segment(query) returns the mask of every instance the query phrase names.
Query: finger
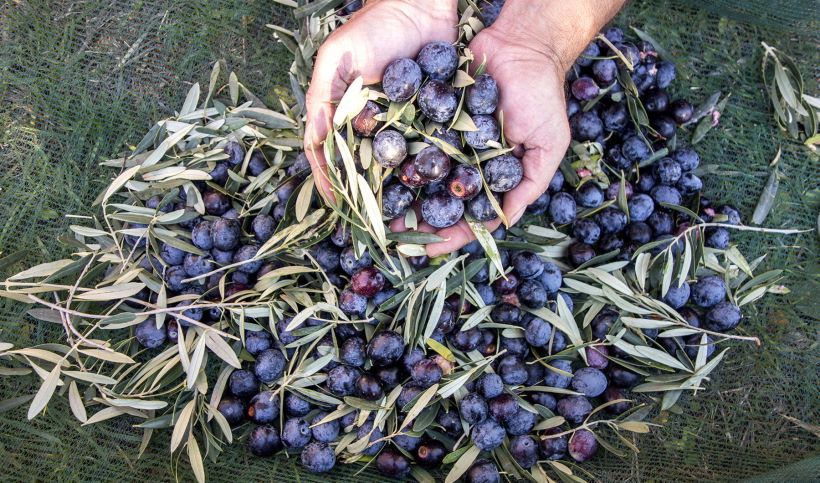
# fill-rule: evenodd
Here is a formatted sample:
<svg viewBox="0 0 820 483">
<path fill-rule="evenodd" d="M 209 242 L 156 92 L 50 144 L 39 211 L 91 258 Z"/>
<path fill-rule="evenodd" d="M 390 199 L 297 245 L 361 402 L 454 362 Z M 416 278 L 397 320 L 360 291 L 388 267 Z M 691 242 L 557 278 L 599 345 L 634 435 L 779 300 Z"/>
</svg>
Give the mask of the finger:
<svg viewBox="0 0 820 483">
<path fill-rule="evenodd" d="M 335 108 L 333 102 L 341 98 L 347 87 L 346 77 L 341 72 L 344 68 L 344 58 L 340 57 L 339 41 L 329 40 L 319 51 L 314 66 L 314 70 L 309 90 L 306 95 L 307 118 L 305 130 L 304 148 L 312 169 L 317 188 L 322 195 L 333 199 L 331 185 L 327 175 L 327 163 L 323 150 L 323 144 L 332 127 L 332 119 Z"/>
<path fill-rule="evenodd" d="M 465 220 L 460 220 L 457 224 L 450 227 L 439 230 L 436 234 L 446 240 L 444 241 L 427 245 L 427 253 L 430 258 L 457 251 L 465 245 L 475 239 L 473 232 Z M 484 223 L 485 227 L 490 231 L 495 230 L 501 223 L 500 218 Z"/>
<path fill-rule="evenodd" d="M 503 211 L 511 224 L 515 224 L 523 215 L 528 205 L 535 201 L 538 197 L 546 191 L 559 162 L 554 161 L 549 158 L 545 149 L 541 148 L 533 148 L 526 151 L 522 160 L 522 164 L 524 168 L 524 176 L 519 186 L 504 195 Z"/>
<path fill-rule="evenodd" d="M 389 225 L 391 232 L 395 233 L 407 231 L 405 223 L 405 216 L 400 217 L 392 220 Z"/>
</svg>

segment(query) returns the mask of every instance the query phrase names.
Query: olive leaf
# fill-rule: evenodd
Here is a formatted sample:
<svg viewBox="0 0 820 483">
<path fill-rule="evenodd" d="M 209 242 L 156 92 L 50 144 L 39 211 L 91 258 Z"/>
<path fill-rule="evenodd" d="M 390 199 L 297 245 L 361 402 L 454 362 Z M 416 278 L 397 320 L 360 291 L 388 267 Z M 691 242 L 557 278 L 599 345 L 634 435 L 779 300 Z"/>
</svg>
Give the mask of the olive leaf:
<svg viewBox="0 0 820 483">
<path fill-rule="evenodd" d="M 820 102 L 814 97 L 808 95 L 804 92 L 805 86 L 800 70 L 791 58 L 781 51 L 769 45 L 765 42 L 761 42 L 764 52 L 761 67 L 762 77 L 774 111 L 774 118 L 780 129 L 786 133 L 792 138 L 804 141 L 808 147 L 813 148 L 818 131 L 818 118 L 820 118 Z"/>
<path fill-rule="evenodd" d="M 458 459 L 448 473 L 445 479 L 445 483 L 454 483 L 468 470 L 480 453 L 481 451 L 477 446 L 471 445 Z"/>
<path fill-rule="evenodd" d="M 30 420 L 36 416 L 45 408 L 55 391 L 60 380 L 61 369 L 60 365 L 55 365 L 43 382 L 34 397 L 28 411 L 27 418 Z"/>
<path fill-rule="evenodd" d="M 782 149 L 779 148 L 773 160 L 770 164 L 772 170 L 761 194 L 752 216 L 752 224 L 761 225 L 773 207 L 779 185 L 779 170 L 778 163 L 781 157 Z"/>
<path fill-rule="evenodd" d="M 338 129 L 362 111 L 368 99 L 368 90 L 363 88 L 363 78 L 359 76 L 351 82 L 336 108 L 333 119 L 333 125 Z"/>
<path fill-rule="evenodd" d="M 401 425 L 399 426 L 398 431 L 402 430 L 420 414 L 428 405 L 438 390 L 439 386 L 438 384 L 434 384 L 419 395 L 414 405 L 407 413 Z"/>
</svg>

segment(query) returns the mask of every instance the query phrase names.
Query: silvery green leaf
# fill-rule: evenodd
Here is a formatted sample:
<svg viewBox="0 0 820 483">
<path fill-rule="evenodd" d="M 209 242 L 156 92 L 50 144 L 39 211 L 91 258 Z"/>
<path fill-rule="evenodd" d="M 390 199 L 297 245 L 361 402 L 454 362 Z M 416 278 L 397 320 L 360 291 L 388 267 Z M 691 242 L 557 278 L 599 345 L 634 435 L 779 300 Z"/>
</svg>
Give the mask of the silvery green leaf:
<svg viewBox="0 0 820 483">
<path fill-rule="evenodd" d="M 607 339 L 615 346 L 628 354 L 641 359 L 648 359 L 669 368 L 691 372 L 691 370 L 685 366 L 679 361 L 665 352 L 660 350 L 644 346 L 637 346 L 607 334 Z"/>
<path fill-rule="evenodd" d="M 661 297 L 665 297 L 671 285 L 671 281 L 673 276 L 674 268 L 674 258 L 671 252 L 666 252 L 665 257 L 666 261 L 663 273 L 662 282 Z"/>
<path fill-rule="evenodd" d="M 490 305 L 479 308 L 461 325 L 460 331 L 465 331 L 470 329 L 476 326 L 487 319 L 490 313 L 494 307 L 494 305 Z"/>
<path fill-rule="evenodd" d="M 285 115 L 270 109 L 255 107 L 243 107 L 231 111 L 230 116 L 251 119 L 260 122 L 265 127 L 271 129 L 288 129 L 296 127 L 294 121 Z"/>
<path fill-rule="evenodd" d="M 292 331 L 301 325 L 305 321 L 317 312 L 328 311 L 337 314 L 344 318 L 347 318 L 338 307 L 324 302 L 320 302 L 305 308 L 295 316 L 293 318 L 285 328 L 286 331 Z"/>
<path fill-rule="evenodd" d="M 336 410 L 335 410 L 327 415 L 319 421 L 312 425 L 315 426 L 323 424 L 331 421 L 339 419 L 349 413 L 355 411 L 355 408 L 344 406 Z"/>
<path fill-rule="evenodd" d="M 34 397 L 28 411 L 27 418 L 30 420 L 39 414 L 47 405 L 55 391 L 60 380 L 61 369 L 61 365 L 55 365 L 43 382 Z"/>
<path fill-rule="evenodd" d="M 187 95 L 179 114 L 184 115 L 188 114 L 194 110 L 197 106 L 199 100 L 200 94 L 200 87 L 199 83 L 194 83 Z"/>
<path fill-rule="evenodd" d="M 111 195 L 124 185 L 125 181 L 131 178 L 138 171 L 152 166 L 162 160 L 169 149 L 184 139 L 197 125 L 191 123 L 189 126 L 171 135 L 161 142 L 159 146 L 148 155 L 139 167 L 132 168 L 123 173 L 122 176 L 130 172 L 131 174 L 124 179 L 118 178 L 109 188 L 104 196 L 103 201 L 107 200 Z"/>
<path fill-rule="evenodd" d="M 128 356 L 120 352 L 118 352 L 112 349 L 77 349 L 77 351 L 90 357 L 93 357 L 102 361 L 112 362 L 116 364 L 133 364 L 136 362 Z"/>
<path fill-rule="evenodd" d="M 470 446 L 462 446 L 461 448 L 457 449 L 446 455 L 442 462 L 445 465 L 450 465 L 456 462 L 466 451 L 470 449 Z"/>
<path fill-rule="evenodd" d="M 586 328 L 592 321 L 601 311 L 606 306 L 605 302 L 598 300 L 591 299 L 588 301 L 589 307 L 586 313 L 582 322 L 582 327 Z"/>
<path fill-rule="evenodd" d="M 457 70 L 453 83 L 453 87 L 460 88 L 466 87 L 475 83 L 475 80 L 466 72 L 462 70 Z"/>
<path fill-rule="evenodd" d="M 442 265 L 428 276 L 425 286 L 426 291 L 430 292 L 434 290 L 438 290 L 441 285 L 446 282 L 447 277 L 450 275 L 455 266 L 467 257 L 466 253 Z"/>
<path fill-rule="evenodd" d="M 603 286 L 604 296 L 603 297 L 623 311 L 638 315 L 648 315 L 652 313 L 652 311 L 639 307 L 623 298 L 612 289 L 607 286 Z"/>
<path fill-rule="evenodd" d="M 582 294 L 593 296 L 604 296 L 603 290 L 575 279 L 568 276 L 563 279 L 564 285 Z"/>
<path fill-rule="evenodd" d="M 676 325 L 674 322 L 662 320 L 636 318 L 623 316 L 619 318 L 628 326 L 639 329 L 657 329 L 664 328 Z"/>
<path fill-rule="evenodd" d="M 679 270 L 679 275 L 676 286 L 679 287 L 686 281 L 692 262 L 693 257 L 692 252 L 693 248 L 691 244 L 688 236 L 684 237 L 685 241 L 685 245 L 683 254 L 683 258 Z"/>
<path fill-rule="evenodd" d="M 96 413 L 87 420 L 83 425 L 84 426 L 95 424 L 127 413 L 126 409 L 114 407 L 106 407 Z"/>
<path fill-rule="evenodd" d="M 192 398 L 179 413 L 179 416 L 175 423 L 171 438 L 171 452 L 175 451 L 186 435 L 188 431 L 195 406 L 196 400 Z"/>
<path fill-rule="evenodd" d="M 346 396 L 348 397 L 344 397 L 344 403 L 350 406 L 363 411 L 378 411 L 384 407 L 376 402 L 368 401 L 363 399 L 350 396 Z"/>
<path fill-rule="evenodd" d="M 413 465 L 411 468 L 411 476 L 419 483 L 435 483 L 436 479 L 426 470 L 417 465 Z"/>
<path fill-rule="evenodd" d="M 735 246 L 732 246 L 724 252 L 725 256 L 733 263 L 746 273 L 748 276 L 753 277 L 752 270 L 745 258 Z"/>
<path fill-rule="evenodd" d="M 639 247 L 633 254 L 633 258 L 637 258 L 641 254 L 649 252 L 653 249 L 658 247 L 665 246 L 669 244 L 669 239 L 659 239 L 661 240 L 656 240 L 645 244 Z"/>
<path fill-rule="evenodd" d="M 63 371 L 63 375 L 74 378 L 75 379 L 94 384 L 109 385 L 117 384 L 118 380 L 108 376 L 92 372 L 76 371 L 71 371 L 67 370 Z"/>
<path fill-rule="evenodd" d="M 452 124 L 450 125 L 450 129 L 458 131 L 466 132 L 470 132 L 477 131 L 478 129 L 474 122 L 467 112 L 463 110 L 461 110 L 456 118 L 454 118 Z"/>
<path fill-rule="evenodd" d="M 386 247 L 387 242 L 384 225 L 380 209 L 375 197 L 364 177 L 357 173 L 356 176 L 366 212 L 377 243 L 382 247 Z M 356 184 L 351 182 L 351 185 Z"/>
<path fill-rule="evenodd" d="M 692 371 L 685 366 L 679 361 L 664 351 L 650 347 L 640 346 L 634 346 L 634 349 L 638 356 L 644 358 L 657 362 L 671 368 L 686 371 Z"/>
<path fill-rule="evenodd" d="M 296 198 L 295 211 L 296 220 L 300 222 L 305 218 L 310 208 L 314 184 L 313 176 L 309 176 L 302 185 Z"/>
<path fill-rule="evenodd" d="M 510 327 L 502 330 L 501 335 L 506 338 L 524 338 L 524 330 L 520 328 L 516 327 Z"/>
<path fill-rule="evenodd" d="M 447 293 L 446 288 L 446 283 L 444 281 L 437 290 L 437 291 L 435 300 L 428 316 L 428 320 L 424 331 L 422 340 L 426 340 L 430 338 L 435 330 L 444 307 L 445 298 Z"/>
<path fill-rule="evenodd" d="M 351 119 L 361 112 L 365 105 L 368 99 L 367 89 L 363 89 L 363 78 L 359 76 L 351 82 L 338 104 L 333 119 L 333 124 L 336 129 L 340 128 Z"/>
<path fill-rule="evenodd" d="M 199 375 L 200 370 L 203 369 L 206 344 L 210 335 L 209 331 L 205 331 L 200 337 L 195 348 L 186 371 L 187 375 L 186 382 L 188 389 L 192 389 L 194 386 Z"/>
<path fill-rule="evenodd" d="M 157 401 L 134 399 L 107 399 L 106 402 L 115 407 L 119 407 L 123 408 L 128 407 L 135 409 L 148 410 L 158 410 L 167 407 L 168 403 L 164 401 Z"/>
<path fill-rule="evenodd" d="M 487 358 L 469 370 L 448 382 L 438 390 L 438 393 L 442 399 L 447 399 L 457 392 L 463 385 L 467 383 L 474 373 L 488 365 L 494 358 Z"/>
<path fill-rule="evenodd" d="M 96 229 L 79 225 L 70 225 L 69 227 L 71 230 L 79 235 L 87 237 L 110 237 L 109 233 L 103 230 Z"/>
<path fill-rule="evenodd" d="M 220 336 L 214 333 L 210 333 L 209 337 L 206 340 L 206 345 L 212 352 L 229 365 L 237 369 L 241 368 L 241 364 L 236 354 L 231 346 Z"/>
<path fill-rule="evenodd" d="M 541 431 L 554 428 L 562 425 L 567 421 L 561 416 L 557 416 L 544 420 L 537 424 L 533 429 L 533 431 Z"/>
<path fill-rule="evenodd" d="M 727 351 L 730 350 L 727 348 L 722 351 L 716 355 L 707 363 L 698 369 L 694 375 L 692 379 L 697 378 L 701 380 L 707 376 L 717 367 Z"/>
<path fill-rule="evenodd" d="M 71 381 L 69 385 L 69 390 L 68 395 L 70 408 L 76 419 L 82 423 L 85 423 L 88 419 L 85 407 L 79 392 L 77 385 L 75 381 Z"/>
<path fill-rule="evenodd" d="M 761 298 L 769 291 L 770 287 L 766 286 L 761 286 L 756 288 L 747 294 L 741 299 L 737 302 L 738 308 L 748 304 L 753 302 Z"/>
<path fill-rule="evenodd" d="M 630 214 L 625 187 L 626 183 L 626 177 L 620 179 L 619 188 L 617 196 L 617 200 L 619 208 L 626 214 L 628 221 L 630 218 Z"/>
<path fill-rule="evenodd" d="M 642 291 L 646 291 L 646 279 L 648 274 L 648 270 L 651 259 L 651 255 L 648 253 L 641 253 L 636 257 L 634 269 L 635 271 L 637 283 L 638 283 Z"/>
<path fill-rule="evenodd" d="M 317 372 L 326 366 L 333 358 L 333 354 L 327 354 L 315 360 L 308 359 L 304 362 L 308 362 L 304 367 L 300 367 L 297 372 L 300 377 L 306 377 L 311 375 Z"/>
<path fill-rule="evenodd" d="M 678 328 L 674 329 L 670 329 L 659 333 L 659 337 L 667 338 L 672 337 L 681 337 L 699 333 L 700 331 L 696 329 Z"/>
<path fill-rule="evenodd" d="M 130 282 L 91 290 L 75 295 L 75 299 L 89 301 L 103 301 L 124 299 L 135 295 L 145 288 L 145 284 L 136 282 Z"/>
<path fill-rule="evenodd" d="M 231 72 L 229 75 L 229 93 L 232 105 L 237 105 L 239 100 L 239 96 L 238 79 L 235 73 Z"/>
<path fill-rule="evenodd" d="M 446 346 L 431 338 L 428 338 L 425 342 L 427 346 L 428 346 L 436 352 L 447 360 L 451 362 L 455 362 L 456 358 L 450 349 Z"/>
<path fill-rule="evenodd" d="M 416 244 L 421 245 L 445 241 L 445 239 L 435 234 L 416 231 L 406 231 L 404 232 L 391 232 L 385 237 L 389 240 L 401 243 Z"/>
<path fill-rule="evenodd" d="M 556 472 L 560 480 L 566 483 L 585 483 L 583 480 L 572 474 L 572 470 L 566 465 L 558 461 L 554 461 L 550 460 L 548 462 Z"/>
<path fill-rule="evenodd" d="M 322 392 L 310 389 L 306 387 L 300 387 L 294 386 L 294 389 L 308 399 L 329 405 L 336 406 L 343 404 L 343 401 L 339 399 Z"/>
<path fill-rule="evenodd" d="M 665 208 L 682 213 L 686 215 L 692 219 L 702 223 L 703 221 L 701 217 L 691 210 L 683 206 L 671 204 L 669 203 L 661 202 L 660 205 Z"/>
<path fill-rule="evenodd" d="M 626 295 L 629 296 L 633 295 L 632 290 L 621 280 L 609 273 L 594 267 L 590 267 L 584 271 L 586 272 L 601 282 Z"/>
<path fill-rule="evenodd" d="M 140 169 L 141 165 L 136 165 L 124 171 L 113 180 L 100 201 L 104 203 L 129 181 L 133 178 Z M 164 151 L 158 155 L 160 158 L 164 155 Z M 166 152 L 169 146 L 176 143 L 171 143 L 165 148 Z M 162 145 L 156 149 L 160 149 L 161 149 L 165 143 L 165 140 Z M 146 160 L 151 158 L 151 155 Z M 153 162 L 156 162 L 160 159 L 158 159 Z M 156 150 L 152 154 L 157 152 Z"/>
<path fill-rule="evenodd" d="M 305 388 L 313 386 L 317 386 L 325 382 L 327 378 L 325 374 L 315 374 L 310 376 L 297 378 L 295 381 L 290 384 L 290 388 L 291 387 L 297 390 L 300 388 Z"/>
<path fill-rule="evenodd" d="M 438 384 L 434 384 L 434 385 L 425 390 L 421 395 L 419 395 L 414 405 L 408 412 L 398 430 L 401 431 L 421 413 L 428 405 L 438 390 L 439 386 Z"/>
<path fill-rule="evenodd" d="M 707 359 L 708 343 L 708 338 L 706 334 L 702 334 L 698 351 L 695 362 L 695 370 L 697 371 L 705 365 Z"/>
<path fill-rule="evenodd" d="M 567 238 L 567 235 L 560 231 L 549 228 L 543 227 L 536 225 L 528 225 L 525 229 L 527 233 L 528 233 L 542 237 L 552 239 L 562 240 Z"/>
<path fill-rule="evenodd" d="M 51 309 L 31 309 L 26 314 L 38 320 L 44 321 L 57 324 L 62 324 L 63 322 L 60 311 Z M 14 345 L 5 343 L 0 343 L 0 352 L 10 349 Z"/>
<path fill-rule="evenodd" d="M 674 383 L 646 383 L 640 384 L 636 386 L 632 389 L 633 392 L 642 393 L 663 392 L 670 391 L 674 391 L 681 390 L 681 384 L 676 382 Z"/>
<path fill-rule="evenodd" d="M 781 154 L 781 149 L 779 148 L 777 153 L 771 164 L 773 167 L 772 171 L 762 192 L 753 214 L 751 222 L 757 225 L 761 225 L 773 207 L 776 196 L 779 186 L 779 170 L 776 165 L 780 158 Z"/>
<path fill-rule="evenodd" d="M 359 151 L 359 160 L 364 170 L 369 170 L 373 159 L 372 148 L 372 139 L 368 138 L 364 138 L 360 140 Z"/>
<path fill-rule="evenodd" d="M 665 411 L 671 409 L 676 403 L 682 394 L 682 390 L 672 390 L 664 393 L 662 400 L 661 407 L 661 411 Z"/>
<path fill-rule="evenodd" d="M 501 262 L 500 254 L 494 238 L 487 228 L 483 224 L 467 218 L 465 218 L 471 230 L 483 248 L 487 257 L 488 257 L 499 273 L 504 273 L 504 268 Z M 491 203 L 494 203 L 494 198 L 490 196 Z"/>
<path fill-rule="evenodd" d="M 212 388 L 209 403 L 210 407 L 217 407 L 221 399 L 229 378 L 234 369 L 229 366 L 223 365 Z"/>
<path fill-rule="evenodd" d="M 191 220 L 192 220 L 199 215 L 195 213 L 187 210 L 177 210 L 172 212 L 166 213 L 161 215 L 156 218 L 156 223 L 161 225 L 170 224 L 176 224 Z"/>
<path fill-rule="evenodd" d="M 639 433 L 648 433 L 650 430 L 649 426 L 647 423 L 636 421 L 625 421 L 617 423 L 617 426 L 621 429 L 632 432 Z"/>
<path fill-rule="evenodd" d="M 646 376 L 645 380 L 648 382 L 659 382 L 663 383 L 670 382 L 679 382 L 683 381 L 687 379 L 692 376 L 685 373 L 666 373 L 664 374 L 655 374 Z"/>
<path fill-rule="evenodd" d="M 481 451 L 478 447 L 471 445 L 458 459 L 448 473 L 445 479 L 445 483 L 455 483 L 468 470 L 480 453 Z"/>
<path fill-rule="evenodd" d="M 779 269 L 775 270 L 768 271 L 754 277 L 743 285 L 737 290 L 737 294 L 739 294 L 749 290 L 759 285 L 766 284 L 771 281 L 777 279 L 784 271 Z"/>
<path fill-rule="evenodd" d="M 398 252 L 405 256 L 409 257 L 424 256 L 426 255 L 426 250 L 424 246 L 415 244 L 398 244 L 396 248 Z"/>
<path fill-rule="evenodd" d="M 311 331 L 306 335 L 289 344 L 284 347 L 288 349 L 300 347 L 315 340 L 319 339 L 328 333 L 333 327 L 332 325 L 328 325 L 317 329 L 310 329 Z"/>
<path fill-rule="evenodd" d="M 500 470 L 504 473 L 509 476 L 512 481 L 521 481 L 525 480 L 528 474 L 516 461 L 511 454 L 508 447 L 502 444 L 502 445 L 493 450 L 493 456 L 500 467 Z"/>
<path fill-rule="evenodd" d="M 613 262 L 601 265 L 594 267 L 598 270 L 609 273 L 615 273 L 628 266 L 631 262 L 624 260 L 621 261 Z"/>
</svg>

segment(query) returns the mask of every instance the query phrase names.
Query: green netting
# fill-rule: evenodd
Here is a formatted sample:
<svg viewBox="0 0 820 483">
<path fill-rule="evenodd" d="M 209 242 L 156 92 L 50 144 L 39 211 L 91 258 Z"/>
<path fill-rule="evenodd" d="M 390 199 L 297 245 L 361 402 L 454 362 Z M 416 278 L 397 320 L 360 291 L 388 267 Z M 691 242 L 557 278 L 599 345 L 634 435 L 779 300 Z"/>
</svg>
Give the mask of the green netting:
<svg viewBox="0 0 820 483">
<path fill-rule="evenodd" d="M 90 214 L 89 202 L 107 184 L 112 173 L 96 166 L 101 159 L 137 141 L 155 120 L 173 113 L 193 81 L 204 81 L 214 59 L 224 59 L 268 104 L 275 105 L 277 86 L 287 86 L 288 53 L 274 41 L 265 23 L 285 23 L 285 13 L 269 1 L 211 0 L 180 2 L 30 0 L 5 3 L 0 9 L 0 248 L 6 253 L 24 247 L 32 250 L 24 264 L 38 263 L 64 254 L 56 240 L 71 222 L 63 214 Z M 702 393 L 684 398 L 681 414 L 669 414 L 665 427 L 637 440 L 642 453 L 623 460 L 608 454 L 583 467 L 603 481 L 733 481 L 756 476 L 759 482 L 820 479 L 820 447 L 817 436 L 786 418 L 817 425 L 820 396 L 818 392 L 818 239 L 815 232 L 795 237 L 745 235 L 738 237 L 749 258 L 767 254 L 766 268 L 786 268 L 791 294 L 770 297 L 750 309 L 742 333 L 760 335 L 764 346 L 737 345 Z M 734 93 L 717 131 L 711 133 L 700 147 L 705 163 L 717 173 L 707 178 L 707 192 L 738 205 L 749 218 L 768 173 L 767 166 L 780 144 L 784 148 L 781 169 L 786 175 L 767 225 L 778 228 L 815 228 L 818 210 L 818 161 L 805 147 L 787 140 L 773 126 L 759 78 L 761 39 L 795 56 L 816 93 L 818 4 L 812 0 L 679 2 L 635 1 L 617 19 L 618 24 L 640 26 L 674 54 L 687 78 L 678 82 L 679 93 L 698 101 L 718 89 Z M 168 434 L 157 436 L 140 460 L 136 457 L 141 435 L 124 420 L 81 428 L 71 416 L 65 399 L 55 398 L 46 414 L 29 424 L 23 407 L 0 413 L 0 457 L 3 481 L 61 480 L 171 480 L 176 466 L 167 451 Z M 291 458 L 263 460 L 249 456 L 240 442 L 207 466 L 212 481 L 310 480 Z M 25 317 L 22 305 L 0 301 L 0 340 L 29 344 L 46 341 L 55 328 Z M 0 378 L 0 400 L 34 392 L 37 386 L 28 378 Z M 381 481 L 382 477 L 357 467 L 336 471 L 331 480 Z"/>
</svg>

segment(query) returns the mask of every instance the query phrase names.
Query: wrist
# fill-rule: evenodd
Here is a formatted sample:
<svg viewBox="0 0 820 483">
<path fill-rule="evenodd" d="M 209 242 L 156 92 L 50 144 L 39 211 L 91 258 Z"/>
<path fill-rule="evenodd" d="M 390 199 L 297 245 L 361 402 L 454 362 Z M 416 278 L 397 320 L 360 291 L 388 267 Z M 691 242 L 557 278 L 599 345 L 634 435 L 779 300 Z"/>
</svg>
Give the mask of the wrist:
<svg viewBox="0 0 820 483">
<path fill-rule="evenodd" d="M 498 19 L 490 29 L 496 29 L 512 41 L 536 49 L 551 59 L 565 73 L 600 30 L 617 12 L 624 4 L 626 0 L 507 0 Z"/>
</svg>

